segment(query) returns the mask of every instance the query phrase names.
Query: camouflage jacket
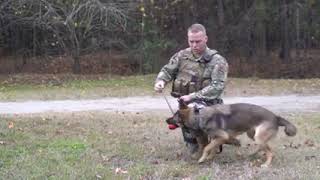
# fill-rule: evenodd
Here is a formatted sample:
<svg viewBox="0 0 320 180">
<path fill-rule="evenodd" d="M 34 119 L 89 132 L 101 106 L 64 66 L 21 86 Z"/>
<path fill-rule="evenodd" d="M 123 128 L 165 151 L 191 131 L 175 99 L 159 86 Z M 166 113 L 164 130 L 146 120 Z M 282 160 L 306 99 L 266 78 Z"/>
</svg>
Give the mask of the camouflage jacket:
<svg viewBox="0 0 320 180">
<path fill-rule="evenodd" d="M 220 98 L 225 87 L 227 76 L 228 70 L 228 66 L 227 62 L 224 57 L 218 54 L 216 50 L 212 50 L 207 48 L 205 52 L 201 57 L 197 58 L 192 53 L 190 48 L 182 50 L 172 56 L 168 63 L 162 68 L 157 77 L 155 81 L 163 80 L 167 83 L 173 80 L 173 92 L 176 86 L 184 87 L 188 86 L 188 91 L 184 91 L 180 90 L 181 95 L 190 94 L 193 100 L 212 100 L 218 98 Z M 196 87 L 192 87 L 193 83 Z"/>
</svg>

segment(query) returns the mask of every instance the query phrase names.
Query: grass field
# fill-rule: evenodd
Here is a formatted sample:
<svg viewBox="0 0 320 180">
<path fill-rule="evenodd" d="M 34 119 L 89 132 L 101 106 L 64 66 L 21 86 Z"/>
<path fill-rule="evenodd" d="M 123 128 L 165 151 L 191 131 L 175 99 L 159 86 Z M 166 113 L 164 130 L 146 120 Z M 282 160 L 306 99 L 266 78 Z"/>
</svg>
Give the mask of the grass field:
<svg viewBox="0 0 320 180">
<path fill-rule="evenodd" d="M 102 75 L 70 75 L 66 74 L 62 75 L 38 75 L 18 74 L 20 75 L 0 76 L 0 101 L 20 101 L 32 99 L 35 100 L 46 100 L 69 99 L 94 99 L 108 97 L 146 96 L 144 95 L 152 96 L 156 95 L 153 90 L 153 86 L 156 75 L 154 74 L 142 76 L 133 76 L 125 77 Z M 227 87 L 225 91 L 225 96 L 243 96 L 266 95 L 306 94 L 318 94 L 320 87 L 320 79 L 304 79 L 300 80 L 280 79 L 261 79 L 253 78 L 249 79 L 233 78 L 228 78 Z M 170 85 L 167 86 L 166 91 L 170 92 Z"/>
<path fill-rule="evenodd" d="M 122 112 L 107 113 L 103 112 L 83 112 L 79 113 L 51 113 L 27 115 L 6 115 L 1 118 L 0 125 L 0 178 L 5 179 L 184 179 L 312 179 L 320 179 L 320 158 L 319 154 L 320 148 L 320 114 L 286 114 L 282 115 L 298 126 L 298 134 L 294 137 L 286 137 L 281 128 L 272 146 L 275 150 L 275 157 L 271 167 L 266 169 L 258 167 L 261 162 L 260 157 L 251 158 L 247 155 L 255 149 L 254 143 L 250 142 L 246 136 L 241 136 L 242 146 L 240 150 L 241 156 L 236 156 L 235 147 L 226 145 L 222 154 L 217 155 L 214 160 L 200 165 L 194 160 L 189 157 L 181 137 L 181 129 L 171 130 L 167 129 L 164 119 L 168 116 L 167 112 L 130 113 Z"/>
<path fill-rule="evenodd" d="M 170 111 L 142 112 L 129 113 L 125 112 L 93 112 L 61 113 L 49 113 L 17 115 L 12 114 L 0 115 L 0 179 L 186 179 L 197 179 L 201 180 L 216 179 L 320 179 L 320 113 L 304 113 L 298 112 L 282 114 L 298 127 L 298 134 L 294 137 L 286 137 L 281 129 L 272 146 L 275 150 L 275 157 L 271 167 L 266 169 L 258 167 L 261 162 L 260 157 L 252 158 L 247 156 L 255 149 L 255 145 L 245 136 L 241 136 L 242 146 L 240 150 L 241 156 L 236 156 L 234 147 L 225 145 L 223 153 L 217 155 L 215 159 L 200 165 L 194 160 L 189 157 L 181 136 L 180 129 L 172 131 L 168 129 L 164 121 L 170 115 Z M 146 95 L 153 96 L 153 82 L 156 75 L 123 77 L 113 77 L 97 75 L 93 76 L 57 75 L 11 75 L 9 76 L 0 76 L 0 101 L 46 100 L 65 99 L 94 99 L 108 97 L 141 96 Z M 229 78 L 225 96 L 283 95 L 288 94 L 318 94 L 320 87 L 320 79 L 293 80 L 251 79 L 245 79 Z"/>
</svg>

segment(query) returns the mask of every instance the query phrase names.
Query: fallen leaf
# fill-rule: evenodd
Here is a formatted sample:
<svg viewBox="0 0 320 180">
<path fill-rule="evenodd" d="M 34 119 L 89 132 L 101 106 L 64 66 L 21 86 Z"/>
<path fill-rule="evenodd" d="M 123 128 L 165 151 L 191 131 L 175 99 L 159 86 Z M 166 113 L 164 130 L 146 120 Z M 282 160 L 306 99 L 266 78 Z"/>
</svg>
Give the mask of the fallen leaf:
<svg viewBox="0 0 320 180">
<path fill-rule="evenodd" d="M 10 129 L 14 127 L 14 123 L 13 122 L 9 122 L 8 127 Z"/>
<path fill-rule="evenodd" d="M 102 179 L 102 176 L 97 174 L 96 177 L 98 179 Z"/>
<path fill-rule="evenodd" d="M 152 146 L 150 149 L 151 154 L 152 153 L 155 153 L 156 152 L 156 148 Z"/>
<path fill-rule="evenodd" d="M 297 149 L 302 146 L 300 145 L 302 144 L 296 144 L 296 145 L 291 142 L 289 145 L 284 145 L 284 149 L 288 148 L 292 148 Z"/>
<path fill-rule="evenodd" d="M 154 164 L 159 164 L 160 163 L 159 160 L 152 160 L 151 163 Z"/>
<path fill-rule="evenodd" d="M 313 147 L 314 146 L 314 142 L 312 140 L 308 139 L 304 142 L 305 145 L 309 147 Z"/>
<path fill-rule="evenodd" d="M 118 174 L 127 174 L 128 172 L 127 171 L 122 169 L 123 168 L 116 168 L 115 173 Z"/>
<path fill-rule="evenodd" d="M 187 178 L 182 178 L 182 180 L 191 180 L 191 178 L 189 177 L 185 177 Z"/>
<path fill-rule="evenodd" d="M 104 155 L 101 155 L 102 160 L 105 161 L 109 161 L 110 160 L 108 156 Z"/>
<path fill-rule="evenodd" d="M 305 160 L 307 161 L 312 159 L 316 159 L 316 156 L 312 156 L 314 155 L 310 156 L 305 156 Z"/>
</svg>

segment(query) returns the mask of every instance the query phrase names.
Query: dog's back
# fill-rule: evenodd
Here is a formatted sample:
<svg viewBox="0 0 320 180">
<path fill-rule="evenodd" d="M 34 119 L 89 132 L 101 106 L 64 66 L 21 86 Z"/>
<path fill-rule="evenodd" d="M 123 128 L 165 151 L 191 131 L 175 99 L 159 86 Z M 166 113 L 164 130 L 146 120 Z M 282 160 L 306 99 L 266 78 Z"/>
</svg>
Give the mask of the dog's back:
<svg viewBox="0 0 320 180">
<path fill-rule="evenodd" d="M 270 111 L 260 106 L 255 105 L 251 104 L 241 103 L 225 105 L 218 105 L 207 107 L 201 110 L 201 114 L 203 122 L 202 123 L 202 127 L 206 128 L 210 124 L 218 127 L 215 128 L 220 128 L 244 132 L 264 122 L 269 122 L 276 125 L 277 121 L 276 115 Z M 215 123 L 211 122 L 214 121 Z"/>
<path fill-rule="evenodd" d="M 274 113 L 260 106 L 252 104 L 242 103 L 235 103 L 237 104 L 223 105 L 216 105 L 207 107 L 201 110 L 201 122 L 199 123 L 200 127 L 204 130 L 209 129 L 214 130 L 218 129 L 222 129 L 226 130 L 230 132 L 238 132 L 236 133 L 246 132 L 250 133 L 250 131 L 255 131 L 258 126 L 262 126 L 266 128 L 270 129 L 276 133 L 279 126 L 285 126 L 285 131 L 288 136 L 292 136 L 296 134 L 296 128 L 289 122 L 283 118 L 274 114 Z"/>
</svg>

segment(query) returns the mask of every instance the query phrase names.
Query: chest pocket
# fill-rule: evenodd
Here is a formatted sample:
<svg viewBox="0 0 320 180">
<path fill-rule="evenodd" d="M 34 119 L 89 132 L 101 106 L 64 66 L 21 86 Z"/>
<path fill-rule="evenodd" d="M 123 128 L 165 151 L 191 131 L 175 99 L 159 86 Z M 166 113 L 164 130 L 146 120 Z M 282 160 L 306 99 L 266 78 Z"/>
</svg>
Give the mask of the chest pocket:
<svg viewBox="0 0 320 180">
<path fill-rule="evenodd" d="M 202 78 L 205 68 L 205 64 L 203 63 L 198 62 L 190 60 L 182 60 L 180 66 L 178 75 L 176 79 L 184 82 L 182 83 L 185 85 L 190 82 L 194 82 L 198 81 Z"/>
<path fill-rule="evenodd" d="M 202 62 L 198 62 L 193 60 L 185 59 L 184 59 L 180 61 L 180 65 L 178 74 L 176 79 L 174 80 L 172 88 L 172 96 L 177 97 L 175 96 L 179 96 L 186 95 L 199 90 L 202 89 L 203 85 L 203 76 L 206 69 L 206 63 Z M 210 74 L 209 77 L 210 79 Z"/>
</svg>

